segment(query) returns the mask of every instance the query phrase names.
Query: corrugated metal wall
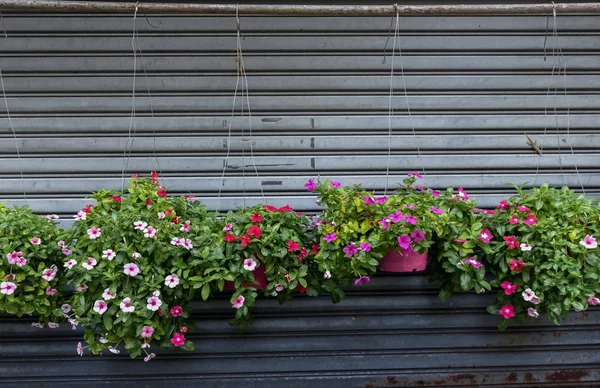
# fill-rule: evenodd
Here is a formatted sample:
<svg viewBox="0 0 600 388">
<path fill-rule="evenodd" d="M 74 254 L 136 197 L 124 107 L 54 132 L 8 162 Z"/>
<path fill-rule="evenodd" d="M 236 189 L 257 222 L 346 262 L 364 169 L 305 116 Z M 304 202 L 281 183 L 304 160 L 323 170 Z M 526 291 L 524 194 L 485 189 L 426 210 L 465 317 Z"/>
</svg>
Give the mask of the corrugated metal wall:
<svg viewBox="0 0 600 388">
<path fill-rule="evenodd" d="M 383 57 L 391 18 L 242 17 L 242 45 L 250 92 L 254 162 L 250 156 L 248 117 L 240 118 L 241 95 L 231 124 L 232 97 L 235 84 L 235 23 L 233 17 L 163 16 L 137 17 L 141 55 L 137 53 L 135 120 L 131 121 L 133 76 L 132 15 L 42 15 L 4 14 L 0 26 L 9 36 L 0 39 L 0 62 L 11 116 L 21 156 L 19 161 L 4 104 L 0 102 L 0 201 L 27 203 L 40 213 L 57 213 L 67 220 L 88 202 L 82 197 L 99 188 L 121 188 L 124 146 L 132 146 L 127 174 L 160 168 L 171 193 L 192 193 L 214 208 L 261 202 L 261 187 L 269 203 L 316 211 L 315 199 L 301 187 L 310 176 L 332 176 L 346 184 L 362 182 L 367 188 L 382 190 L 388 161 L 388 108 L 392 38 Z M 201 383 L 205 386 L 326 386 L 528 385 L 582 381 L 596 386 L 600 380 L 599 310 L 574 315 L 562 328 L 543 323 L 497 333 L 496 318 L 485 313 L 486 296 L 461 295 L 449 303 L 437 302 L 436 290 L 421 276 L 385 276 L 350 295 L 341 305 L 331 305 L 327 298 L 301 298 L 280 308 L 272 301 L 259 301 L 254 329 L 242 337 L 227 326 L 231 307 L 222 299 L 198 305 L 195 353 L 162 355 L 148 364 L 112 355 L 78 358 L 74 349 L 80 334 L 64 328 L 53 331 L 31 328 L 27 320 L 0 318 L 0 374 L 3 386 L 76 386 L 107 383 L 165 386 Z M 545 182 L 580 187 L 579 177 L 590 195 L 599 195 L 600 16 L 558 16 L 558 31 L 568 73 L 558 75 L 558 59 L 553 55 L 552 18 L 546 39 L 546 16 L 402 17 L 400 28 L 407 97 L 401 77 L 395 79 L 390 188 L 408 171 L 424 169 L 431 187 L 462 186 L 480 199 L 481 206 L 492 206 L 510 191 L 504 183 Z M 544 149 L 541 158 L 527 144 L 526 132 Z M 228 145 L 230 149 L 220 203 L 217 199 Z M 395 56 L 396 74 L 400 72 L 400 59 Z"/>
</svg>

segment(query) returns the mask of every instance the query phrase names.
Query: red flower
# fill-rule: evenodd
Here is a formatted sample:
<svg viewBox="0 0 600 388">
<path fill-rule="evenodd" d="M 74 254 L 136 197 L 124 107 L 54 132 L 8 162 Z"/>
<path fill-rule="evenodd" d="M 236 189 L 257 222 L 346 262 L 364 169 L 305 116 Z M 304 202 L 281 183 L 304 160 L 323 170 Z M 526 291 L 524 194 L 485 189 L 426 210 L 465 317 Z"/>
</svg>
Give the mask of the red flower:
<svg viewBox="0 0 600 388">
<path fill-rule="evenodd" d="M 153 203 L 151 199 L 149 197 L 146 202 L 146 206 L 149 206 Z"/>
<path fill-rule="evenodd" d="M 171 343 L 176 347 L 178 347 L 184 345 L 185 341 L 185 338 L 183 334 L 179 333 L 175 333 L 171 339 Z"/>
<path fill-rule="evenodd" d="M 509 264 L 511 272 L 512 271 L 521 271 L 525 265 L 525 263 L 521 260 L 516 260 L 513 258 L 511 258 Z"/>
<path fill-rule="evenodd" d="M 176 216 L 176 217 L 173 218 L 172 222 L 176 224 L 179 224 L 181 222 L 181 218 Z"/>
<path fill-rule="evenodd" d="M 299 217 L 303 216 L 302 215 L 302 213 L 300 212 L 296 212 L 296 215 Z"/>
<path fill-rule="evenodd" d="M 502 209 L 505 210 L 510 208 L 510 205 L 509 205 L 507 200 L 501 200 L 499 205 L 497 207 L 498 209 Z"/>
<path fill-rule="evenodd" d="M 112 199 L 115 201 L 119 203 L 122 203 L 122 198 L 118 196 L 114 195 L 113 194 Z"/>
<path fill-rule="evenodd" d="M 319 245 L 317 244 L 313 244 L 312 247 L 312 249 L 315 255 L 317 255 L 319 252 Z"/>
<path fill-rule="evenodd" d="M 531 213 L 526 216 L 526 220 L 522 223 L 531 226 L 535 225 L 538 221 L 536 218 L 535 214 Z"/>
<path fill-rule="evenodd" d="M 93 211 L 90 209 L 94 206 L 90 204 L 88 205 L 82 209 L 82 211 L 88 214 L 89 214 Z"/>
<path fill-rule="evenodd" d="M 261 234 L 261 230 L 258 226 L 252 225 L 250 229 L 248 229 L 247 234 L 249 236 L 253 236 L 256 238 L 260 238 Z"/>
<path fill-rule="evenodd" d="M 236 238 L 237 237 L 230 232 L 227 232 L 224 238 L 224 241 L 229 242 L 234 242 Z"/>
<path fill-rule="evenodd" d="M 286 205 L 278 209 L 278 212 L 290 212 L 294 210 L 288 205 Z"/>
<path fill-rule="evenodd" d="M 238 238 L 241 242 L 241 246 L 245 247 L 246 246 L 252 243 L 252 241 L 251 236 L 247 235 L 243 236 L 239 236 Z"/>
<path fill-rule="evenodd" d="M 157 193 L 157 195 L 162 197 L 165 198 L 167 197 L 167 193 L 162 190 L 159 190 Z"/>
<path fill-rule="evenodd" d="M 182 307 L 180 306 L 175 306 L 171 308 L 170 312 L 173 317 L 178 317 L 182 315 L 183 313 Z"/>
<path fill-rule="evenodd" d="M 158 173 L 154 172 L 151 172 L 150 180 L 151 180 L 153 184 L 157 185 L 158 184 L 158 180 L 159 176 Z"/>
<path fill-rule="evenodd" d="M 303 246 L 299 255 L 299 262 L 302 263 L 303 259 L 307 257 L 308 257 L 308 252 L 306 248 L 304 247 Z"/>
<path fill-rule="evenodd" d="M 519 212 L 526 212 L 531 210 L 531 209 L 525 206 L 521 206 L 523 205 L 517 207 L 517 208 Z"/>
<path fill-rule="evenodd" d="M 515 225 L 513 224 L 518 224 L 520 222 L 517 216 L 515 215 L 513 215 L 508 221 L 509 223 Z"/>
<path fill-rule="evenodd" d="M 251 222 L 255 222 L 259 223 L 262 222 L 262 218 L 260 214 L 257 212 L 255 212 L 250 216 Z"/>
<path fill-rule="evenodd" d="M 270 205 L 264 205 L 264 207 L 265 211 L 270 212 L 276 212 L 279 210 L 275 207 Z"/>
<path fill-rule="evenodd" d="M 516 240 L 515 236 L 508 236 L 510 237 L 504 236 L 503 239 L 504 239 L 509 250 L 515 249 L 520 246 L 520 243 Z"/>
<path fill-rule="evenodd" d="M 173 211 L 171 208 L 167 208 L 169 209 L 166 209 L 165 213 L 168 215 L 170 215 L 174 212 Z"/>
<path fill-rule="evenodd" d="M 287 243 L 288 248 L 288 252 L 296 251 L 299 250 L 299 246 L 298 243 L 291 240 L 290 239 Z"/>
<path fill-rule="evenodd" d="M 133 174 L 132 177 L 132 179 L 140 178 L 140 174 Z"/>
<path fill-rule="evenodd" d="M 306 292 L 308 288 L 303 286 L 300 284 L 298 284 L 296 288 L 296 290 L 300 292 L 302 294 Z"/>
</svg>

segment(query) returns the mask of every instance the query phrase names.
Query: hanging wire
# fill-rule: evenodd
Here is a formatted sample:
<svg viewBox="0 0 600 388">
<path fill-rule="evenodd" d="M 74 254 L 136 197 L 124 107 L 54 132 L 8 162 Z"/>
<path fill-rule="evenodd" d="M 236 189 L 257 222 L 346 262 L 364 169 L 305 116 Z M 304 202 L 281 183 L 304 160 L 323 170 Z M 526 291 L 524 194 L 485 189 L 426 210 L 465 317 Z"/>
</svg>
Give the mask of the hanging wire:
<svg viewBox="0 0 600 388">
<path fill-rule="evenodd" d="M 387 194 L 389 179 L 389 175 L 391 160 L 391 143 L 393 130 L 392 126 L 393 108 L 393 96 L 394 90 L 393 86 L 394 74 L 394 63 L 396 48 L 396 43 L 398 38 L 399 30 L 399 18 L 398 5 L 394 4 L 396 11 L 394 32 L 392 52 L 391 60 L 390 83 L 389 105 L 388 110 L 388 155 L 386 171 L 386 177 L 385 182 L 384 195 L 388 195 Z"/>
</svg>

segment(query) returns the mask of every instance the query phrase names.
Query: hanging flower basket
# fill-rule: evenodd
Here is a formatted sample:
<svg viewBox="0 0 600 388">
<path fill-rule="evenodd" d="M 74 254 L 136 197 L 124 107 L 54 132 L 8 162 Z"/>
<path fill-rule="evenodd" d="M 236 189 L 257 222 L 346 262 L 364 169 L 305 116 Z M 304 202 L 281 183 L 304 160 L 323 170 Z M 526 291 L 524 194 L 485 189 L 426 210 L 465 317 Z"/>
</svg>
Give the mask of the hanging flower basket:
<svg viewBox="0 0 600 388">
<path fill-rule="evenodd" d="M 427 251 L 420 253 L 412 251 L 406 255 L 397 248 L 392 248 L 380 261 L 378 267 L 380 271 L 387 272 L 405 273 L 410 272 L 420 272 L 426 270 L 428 254 Z"/>
</svg>

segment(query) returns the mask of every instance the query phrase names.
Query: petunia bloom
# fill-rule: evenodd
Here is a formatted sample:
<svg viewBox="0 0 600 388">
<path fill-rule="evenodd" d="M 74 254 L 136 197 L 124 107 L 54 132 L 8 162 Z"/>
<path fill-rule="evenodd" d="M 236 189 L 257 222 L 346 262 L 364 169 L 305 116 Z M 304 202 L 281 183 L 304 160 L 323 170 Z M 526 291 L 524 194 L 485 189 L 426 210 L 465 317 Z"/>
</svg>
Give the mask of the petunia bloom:
<svg viewBox="0 0 600 388">
<path fill-rule="evenodd" d="M 246 270 L 250 271 L 254 271 L 257 265 L 257 263 L 254 259 L 250 258 L 248 258 L 244 260 L 243 264 L 243 268 Z"/>
<path fill-rule="evenodd" d="M 500 315 L 502 315 L 505 319 L 509 319 L 515 316 L 514 307 L 513 305 L 503 305 L 499 310 Z"/>
<path fill-rule="evenodd" d="M 180 282 L 180 280 L 177 274 L 171 274 L 167 276 L 166 276 L 164 284 L 170 288 L 175 288 Z"/>
<path fill-rule="evenodd" d="M 236 309 L 241 309 L 239 308 L 243 307 L 245 299 L 244 296 L 240 295 L 235 301 L 232 306 L 232 307 Z"/>
<path fill-rule="evenodd" d="M 584 239 L 578 243 L 581 243 L 579 244 L 589 249 L 592 249 L 597 248 L 598 245 L 597 242 L 596 238 L 595 238 L 590 235 L 586 235 Z"/>
<path fill-rule="evenodd" d="M 507 281 L 506 281 L 501 284 L 501 288 L 505 290 L 504 291 L 505 295 L 510 295 L 517 291 L 518 286 L 517 285 Z"/>
</svg>

